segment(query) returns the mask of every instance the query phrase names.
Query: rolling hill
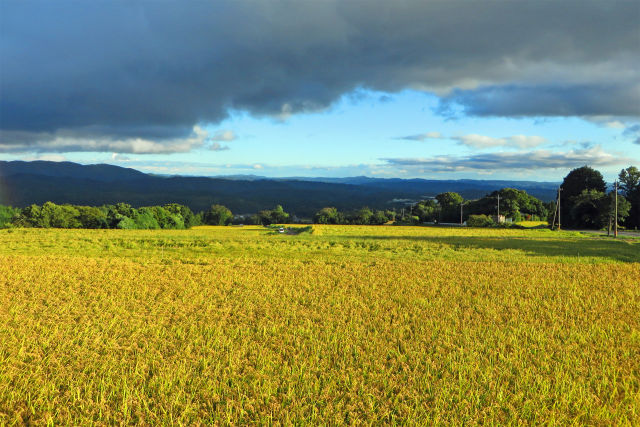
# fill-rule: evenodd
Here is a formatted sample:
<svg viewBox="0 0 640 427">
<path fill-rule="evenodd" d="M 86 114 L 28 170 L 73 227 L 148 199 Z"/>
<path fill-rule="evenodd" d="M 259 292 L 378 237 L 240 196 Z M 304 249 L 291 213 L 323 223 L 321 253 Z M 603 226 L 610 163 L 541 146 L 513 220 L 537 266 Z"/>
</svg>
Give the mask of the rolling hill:
<svg viewBox="0 0 640 427">
<path fill-rule="evenodd" d="M 508 187 L 522 189 L 545 201 L 553 199 L 557 183 L 518 181 L 391 179 L 362 177 L 340 178 L 314 178 L 302 177 L 273 179 L 262 177 L 213 177 L 161 176 L 146 174 L 136 170 L 107 164 L 83 165 L 69 162 L 25 161 L 0 161 L 0 204 L 23 207 L 33 203 L 41 204 L 47 201 L 85 205 L 96 205 L 126 202 L 134 206 L 157 205 L 173 202 L 185 204 L 195 211 L 203 210 L 215 203 L 223 204 L 236 213 L 251 213 L 280 204 L 288 211 L 300 217 L 308 217 L 324 206 L 334 206 L 341 210 L 349 210 L 365 206 L 377 209 L 399 208 L 410 202 L 433 196 L 446 191 L 456 191 L 468 199 L 477 198 L 497 189 Z"/>
</svg>

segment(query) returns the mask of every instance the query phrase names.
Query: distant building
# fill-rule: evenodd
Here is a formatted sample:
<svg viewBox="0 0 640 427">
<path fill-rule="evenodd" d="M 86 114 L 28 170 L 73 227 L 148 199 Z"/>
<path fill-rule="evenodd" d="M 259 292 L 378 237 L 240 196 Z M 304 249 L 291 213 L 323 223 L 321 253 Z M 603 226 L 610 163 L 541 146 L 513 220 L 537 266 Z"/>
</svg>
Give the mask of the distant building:
<svg viewBox="0 0 640 427">
<path fill-rule="evenodd" d="M 504 223 L 506 220 L 504 215 L 493 215 L 492 218 L 494 222 L 499 224 L 500 223 Z"/>
</svg>

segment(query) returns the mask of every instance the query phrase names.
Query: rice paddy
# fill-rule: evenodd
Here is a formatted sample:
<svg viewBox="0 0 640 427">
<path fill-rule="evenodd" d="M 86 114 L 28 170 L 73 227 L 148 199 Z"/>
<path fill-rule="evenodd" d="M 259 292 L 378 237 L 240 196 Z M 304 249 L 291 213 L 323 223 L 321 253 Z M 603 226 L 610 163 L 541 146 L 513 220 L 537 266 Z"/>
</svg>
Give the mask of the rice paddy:
<svg viewBox="0 0 640 427">
<path fill-rule="evenodd" d="M 207 227 L 167 231 L 18 229 L 0 230 L 0 424 L 226 424 L 253 423 L 364 424 L 381 423 L 638 424 L 640 413 L 640 241 L 543 230 L 526 230 L 369 226 L 314 226 L 312 231 L 280 234 L 264 227 Z"/>
</svg>

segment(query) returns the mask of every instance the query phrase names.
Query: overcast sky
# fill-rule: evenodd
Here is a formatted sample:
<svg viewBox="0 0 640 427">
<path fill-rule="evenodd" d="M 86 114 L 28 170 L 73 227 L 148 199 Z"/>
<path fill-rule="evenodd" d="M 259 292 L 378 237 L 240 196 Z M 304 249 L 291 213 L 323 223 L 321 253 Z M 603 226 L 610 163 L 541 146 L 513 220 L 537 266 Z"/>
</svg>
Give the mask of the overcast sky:
<svg viewBox="0 0 640 427">
<path fill-rule="evenodd" d="M 640 165 L 640 1 L 330 1 L 151 1 L 0 1 L 0 160 L 43 159 L 115 164 L 152 172 L 205 175 L 252 174 L 271 176 L 352 176 L 559 180 L 572 168 L 587 164 L 602 171 L 610 181 L 623 166 Z"/>
</svg>

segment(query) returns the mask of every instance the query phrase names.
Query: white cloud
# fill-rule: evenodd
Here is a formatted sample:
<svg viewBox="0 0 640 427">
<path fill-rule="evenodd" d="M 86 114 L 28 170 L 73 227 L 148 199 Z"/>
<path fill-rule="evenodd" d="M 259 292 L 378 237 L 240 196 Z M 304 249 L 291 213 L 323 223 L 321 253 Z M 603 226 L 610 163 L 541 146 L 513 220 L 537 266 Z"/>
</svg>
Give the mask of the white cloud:
<svg viewBox="0 0 640 427">
<path fill-rule="evenodd" d="M 120 162 L 125 162 L 130 160 L 130 158 L 119 153 L 113 153 L 111 158 L 113 161 Z"/>
<path fill-rule="evenodd" d="M 230 147 L 221 145 L 220 143 L 214 142 L 207 147 L 208 150 L 213 151 L 225 151 L 230 149 L 228 148 Z"/>
<path fill-rule="evenodd" d="M 428 133 L 423 133 L 419 134 L 411 135 L 406 136 L 397 138 L 396 139 L 406 140 L 417 141 L 423 141 L 429 139 L 441 139 L 445 137 L 440 133 L 438 132 L 426 132 Z"/>
<path fill-rule="evenodd" d="M 38 161 L 36 160 L 45 161 L 61 162 L 69 160 L 65 157 L 65 156 L 57 154 L 42 154 L 40 155 L 24 157 L 22 160 L 27 161 Z"/>
<path fill-rule="evenodd" d="M 221 131 L 217 131 L 214 135 L 209 138 L 210 141 L 218 141 L 229 142 L 234 140 L 237 139 L 237 135 L 231 130 L 219 130 Z"/>
<path fill-rule="evenodd" d="M 618 120 L 612 120 L 614 121 L 609 121 L 604 123 L 604 126 L 608 128 L 619 129 L 624 129 L 626 125 L 622 122 Z"/>
<path fill-rule="evenodd" d="M 462 145 L 479 149 L 495 147 L 516 147 L 521 149 L 535 147 L 540 145 L 546 142 L 545 138 L 538 136 L 516 135 L 503 138 L 497 138 L 476 134 L 470 134 L 451 138 L 457 141 Z"/>
<path fill-rule="evenodd" d="M 603 115 L 597 116 L 588 117 L 587 120 L 599 126 L 612 129 L 623 129 L 628 126 L 629 118 L 621 117 L 616 117 L 609 115 Z"/>
<path fill-rule="evenodd" d="M 522 148 L 520 149 L 535 147 L 545 143 L 546 139 L 539 136 L 515 135 L 507 137 L 498 138 L 477 134 L 469 134 L 460 136 L 448 137 L 438 132 L 426 132 L 428 133 L 417 134 L 396 138 L 397 139 L 415 141 L 423 141 L 431 139 L 450 139 L 456 141 L 461 145 L 481 149 L 497 147 Z"/>
</svg>

